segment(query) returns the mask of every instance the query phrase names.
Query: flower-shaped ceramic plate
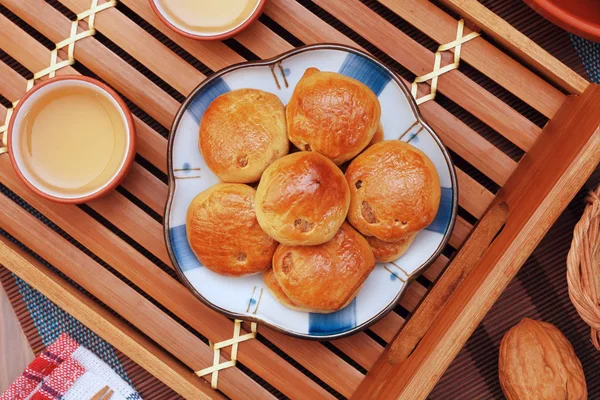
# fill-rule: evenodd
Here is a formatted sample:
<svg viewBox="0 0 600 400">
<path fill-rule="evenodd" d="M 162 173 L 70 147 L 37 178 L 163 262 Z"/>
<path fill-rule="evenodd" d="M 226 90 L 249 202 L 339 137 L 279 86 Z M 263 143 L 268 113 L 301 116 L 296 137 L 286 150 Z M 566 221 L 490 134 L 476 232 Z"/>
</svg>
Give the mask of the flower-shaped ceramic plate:
<svg viewBox="0 0 600 400">
<path fill-rule="evenodd" d="M 408 90 L 391 70 L 367 54 L 345 46 L 324 44 L 299 48 L 270 60 L 234 65 L 216 73 L 197 87 L 181 107 L 174 122 L 169 141 L 168 157 L 169 193 L 165 215 L 165 239 L 170 256 L 183 281 L 206 304 L 230 317 L 261 322 L 278 330 L 297 336 L 324 340 L 342 337 L 365 328 L 382 317 L 396 305 L 408 282 L 439 255 L 446 243 L 453 228 L 457 207 L 457 189 L 455 173 L 447 151 L 433 131 L 424 123 Z M 404 140 L 422 150 L 430 157 L 437 169 L 441 184 L 441 203 L 436 218 L 427 228 L 420 232 L 407 252 L 395 262 L 377 264 L 355 299 L 345 308 L 335 313 L 323 314 L 295 311 L 282 306 L 267 290 L 260 274 L 241 278 L 224 277 L 212 272 L 201 264 L 189 247 L 186 235 L 186 214 L 188 206 L 196 195 L 219 181 L 206 165 L 198 148 L 199 123 L 208 105 L 218 96 L 229 91 L 242 88 L 256 88 L 276 94 L 284 104 L 288 102 L 295 86 L 308 67 L 316 67 L 323 71 L 334 71 L 355 78 L 370 87 L 378 97 L 382 108 L 381 122 L 386 140 Z"/>
</svg>

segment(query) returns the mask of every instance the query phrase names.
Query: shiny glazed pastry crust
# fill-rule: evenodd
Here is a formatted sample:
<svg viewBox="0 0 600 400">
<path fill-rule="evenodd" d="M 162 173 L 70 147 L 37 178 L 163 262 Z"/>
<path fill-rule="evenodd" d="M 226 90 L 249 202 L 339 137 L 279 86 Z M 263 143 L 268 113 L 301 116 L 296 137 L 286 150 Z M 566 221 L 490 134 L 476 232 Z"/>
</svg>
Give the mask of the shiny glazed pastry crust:
<svg viewBox="0 0 600 400">
<path fill-rule="evenodd" d="M 310 152 L 297 152 L 281 158 L 269 166 L 265 171 L 257 188 L 256 201 L 256 213 L 259 224 L 266 233 L 281 243 L 289 245 L 317 245 L 331 240 L 345 220 L 350 202 L 350 192 L 344 176 L 340 169 L 328 159 L 318 153 Z"/>
<path fill-rule="evenodd" d="M 224 94 L 216 98 L 205 111 L 200 124 L 200 150 L 209 168 L 223 181 L 227 182 L 248 183 L 258 181 L 264 170 L 275 160 L 288 153 L 289 149 L 289 143 L 287 138 L 284 106 L 276 95 L 255 89 L 239 89 Z"/>
<path fill-rule="evenodd" d="M 386 242 L 376 238 L 377 237 L 368 237 L 366 238 L 374 255 L 377 262 L 391 262 L 396 260 L 406 252 L 416 237 L 417 233 L 408 234 L 408 235 L 396 242 Z"/>
<path fill-rule="evenodd" d="M 345 172 L 351 194 L 351 203 L 348 215 L 349 222 L 365 236 L 373 236 L 381 240 L 392 242 L 397 241 L 428 226 L 435 217 L 439 206 L 441 189 L 438 174 L 432 162 L 422 151 L 407 143 L 397 140 L 378 142 L 370 147 L 352 161 Z"/>
<path fill-rule="evenodd" d="M 277 242 L 264 233 L 257 222 L 254 209 L 255 190 L 247 185 L 222 183 L 215 185 L 196 196 L 192 201 L 188 209 L 186 219 L 186 232 L 191 249 L 203 265 L 217 273 L 229 276 L 243 276 L 263 271 L 270 266 L 273 254 L 277 246 Z"/>
<path fill-rule="evenodd" d="M 366 239 L 347 223 L 344 223 L 332 240 L 324 244 L 316 246 L 293 246 L 279 245 L 273 257 L 273 272 L 278 284 L 293 306 L 313 312 L 322 313 L 328 313 L 336 311 L 347 305 L 355 296 L 375 265 L 375 259 Z"/>
<path fill-rule="evenodd" d="M 321 72 L 315 68 L 308 68 L 296 87 L 286 109 L 288 135 L 291 142 L 301 150 L 317 152 L 324 155 L 339 165 L 360 153 L 370 142 L 379 126 L 381 111 L 379 101 L 371 89 L 357 80 L 332 72 Z"/>
<path fill-rule="evenodd" d="M 300 307 L 291 301 L 287 296 L 279 284 L 275 276 L 273 269 L 270 268 L 263 272 L 263 278 L 265 285 L 269 291 L 275 298 L 278 302 L 287 307 L 298 311 L 307 312 L 311 312 L 311 310 L 304 308 Z"/>
</svg>

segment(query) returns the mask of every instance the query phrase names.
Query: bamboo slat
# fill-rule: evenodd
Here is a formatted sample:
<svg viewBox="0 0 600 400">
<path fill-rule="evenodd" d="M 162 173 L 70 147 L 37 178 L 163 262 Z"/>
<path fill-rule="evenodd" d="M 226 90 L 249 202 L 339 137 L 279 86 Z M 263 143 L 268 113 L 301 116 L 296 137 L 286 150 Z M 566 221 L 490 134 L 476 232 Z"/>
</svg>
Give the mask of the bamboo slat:
<svg viewBox="0 0 600 400">
<path fill-rule="evenodd" d="M 443 3 L 461 15 L 475 23 L 489 35 L 505 47 L 511 50 L 545 76 L 570 93 L 582 93 L 590 83 L 566 66 L 530 39 L 476 0 L 442 0 Z"/>
<path fill-rule="evenodd" d="M 184 397 L 197 399 L 223 399 L 221 395 L 211 389 L 209 385 L 200 380 L 183 366 L 140 334 L 79 291 L 57 274 L 45 267 L 37 260 L 2 236 L 0 240 L 0 264 L 7 266 L 18 276 L 55 303 L 61 304 L 61 308 L 76 318 L 136 362 L 141 365 L 155 376 Z"/>
<path fill-rule="evenodd" d="M 78 208 L 49 202 L 34 195 L 21 185 L 6 158 L 0 160 L 0 178 L 4 184 L 40 211 L 80 243 L 114 268 L 125 277 L 158 301 L 165 307 L 214 342 L 227 338 L 233 330 L 233 325 L 227 318 L 209 309 L 181 284 L 169 276 L 140 254 L 134 251 L 113 233 L 100 225 L 92 218 Z M 298 371 L 286 363 L 256 340 L 241 345 L 244 351 L 239 354 L 240 361 L 253 370 L 258 369 L 264 378 L 285 393 L 286 381 L 299 379 L 300 375 Z M 352 375 L 354 370 L 338 358 L 338 362 L 331 364 L 339 372 L 340 380 L 346 375 Z M 310 385 L 302 391 L 315 392 L 315 388 L 310 389 Z M 269 371 L 265 369 L 270 366 L 275 369 Z M 225 348 L 223 352 L 228 355 L 229 350 Z M 29 246 L 28 241 L 24 242 Z"/>
<path fill-rule="evenodd" d="M 194 330 L 214 343 L 232 336 L 233 324 L 229 319 L 204 305 L 165 269 L 173 269 L 165 249 L 161 224 L 168 188 L 145 162 L 135 163 L 119 190 L 82 208 L 47 202 L 22 187 L 6 157 L 0 159 L 0 182 L 39 211 L 112 269 L 103 267 L 4 196 L 0 196 L 0 227 L 39 254 L 175 357 L 177 361 L 125 324 L 117 325 L 108 317 L 114 317 L 59 277 L 52 284 L 55 273 L 0 241 L 0 263 L 8 256 L 26 270 L 33 285 L 92 328 L 132 358 L 136 358 L 156 374 L 164 373 L 163 380 L 192 398 L 200 397 L 197 386 L 200 382 L 190 371 L 212 365 L 212 350 L 194 334 Z M 77 61 L 101 78 L 142 110 L 135 119 L 138 137 L 137 154 L 165 174 L 167 140 L 144 121 L 147 115 L 168 129 L 180 104 L 167 85 L 185 97 L 205 78 L 205 74 L 244 60 L 240 45 L 262 59 L 293 49 L 276 24 L 304 43 L 333 42 L 362 47 L 332 25 L 336 24 L 312 12 L 321 8 L 416 75 L 432 71 L 433 53 L 376 13 L 379 5 L 353 0 L 345 2 L 289 0 L 269 0 L 265 9 L 266 16 L 226 43 L 194 41 L 174 33 L 155 16 L 147 0 L 120 0 L 118 6 L 98 14 L 95 28 L 102 35 L 79 41 L 74 48 Z M 259 339 L 242 343 L 237 357 L 242 365 L 289 398 L 332 398 L 328 388 L 347 398 L 368 384 L 361 371 L 377 374 L 377 366 L 387 354 L 373 334 L 389 343 L 406 322 L 393 311 L 365 332 L 324 344 L 296 339 L 259 325 Z M 548 118 L 560 113 L 566 95 L 481 37 L 462 46 L 462 59 Z M 526 152 L 537 147 L 541 128 L 457 70 L 440 77 L 440 92 Z M 451 150 L 492 181 L 510 191 L 518 163 L 434 100 L 419 106 L 424 117 Z M 377 0 L 439 44 L 454 40 L 457 21 L 430 2 L 415 0 Z M 54 43 L 67 37 L 71 21 L 44 0 L 1 0 L 3 5 Z M 51 51 L 0 13 L 0 41 L 3 50 L 32 72 L 47 67 Z M 459 205 L 478 220 L 485 215 L 495 198 L 469 166 L 458 170 Z M 219 388 L 229 398 L 267 398 L 273 396 L 239 368 L 220 371 Z M 13 102 L 25 92 L 25 79 L 6 64 L 0 62 L 0 93 Z M 431 384 L 429 371 L 417 357 L 408 364 L 413 381 L 394 378 L 393 382 L 412 387 L 403 393 L 425 394 Z M 398 304 L 419 319 L 427 309 L 414 314 L 428 291 L 425 281 L 411 281 Z M 422 274 L 439 292 L 445 290 L 452 275 L 442 273 L 449 259 L 442 255 Z M 581 80 L 563 73 L 561 65 L 551 64 L 546 72 L 560 85 L 581 92 L 586 85 Z M 459 216 L 449 244 L 459 249 L 474 227 Z M 469 0 L 443 0 L 468 8 L 485 31 L 491 22 L 477 14 Z M 89 0 L 57 0 L 75 14 L 89 8 Z M 452 334 L 443 331 L 444 340 L 466 334 L 452 326 Z M 283 353 L 308 371 L 309 375 L 283 359 Z M 447 353 L 435 359 L 445 366 L 451 358 Z M 57 74 L 78 73 L 74 68 L 66 67 Z M 214 395 L 202 382 L 200 393 Z M 425 94 L 430 86 L 421 84 L 418 93 Z M 231 350 L 224 348 L 221 359 L 227 359 Z M 525 51 L 516 44 L 517 55 Z M 7 111 L 0 105 L 0 118 Z M 242 334 L 250 330 L 244 322 Z M 438 338 L 425 337 L 431 344 Z M 521 164 L 530 162 L 527 154 Z M 141 338 L 136 348 L 135 335 Z M 511 35 L 508 29 L 500 33 Z"/>
<path fill-rule="evenodd" d="M 164 242 L 162 236 L 162 227 L 148 216 L 132 205 L 118 193 L 114 192 L 107 196 L 88 203 L 92 208 L 118 227 L 124 227 L 126 233 L 128 233 L 137 241 L 148 250 L 152 252 L 167 265 L 171 266 L 170 260 L 164 249 Z M 161 187 L 160 190 L 166 197 L 166 186 L 160 182 Z M 337 387 L 343 392 L 350 386 L 340 386 Z M 310 362 L 306 362 L 307 358 L 303 359 L 308 368 L 313 367 Z M 359 355 L 350 353 L 350 357 Z M 363 342 L 371 339 L 363 338 Z M 157 211 L 162 215 L 162 209 Z M 354 350 L 348 346 L 347 350 Z M 319 375 L 318 369 L 315 373 Z M 179 290 L 187 290 L 183 288 Z"/>
<path fill-rule="evenodd" d="M 424 117 L 433 128 L 442 138 L 446 146 L 450 148 L 466 160 L 485 175 L 500 185 L 504 183 L 516 166 L 515 162 L 446 110 L 434 101 L 428 101 L 419 107 Z M 316 16 L 311 12 L 293 0 L 270 0 L 266 8 L 266 13 L 294 35 L 307 44 L 333 41 L 360 48 L 357 44 Z M 445 138 L 457 138 L 452 142 L 448 143 Z M 406 81 L 402 79 L 404 83 L 408 85 Z"/>
<path fill-rule="evenodd" d="M 244 58 L 219 41 L 199 41 L 187 38 L 176 33 L 161 22 L 149 6 L 147 0 L 120 0 L 120 3 L 125 5 L 145 21 L 158 30 L 167 37 L 176 43 L 193 56 L 202 61 L 203 64 L 214 71 L 218 70 L 230 65 L 246 61 Z"/>
<path fill-rule="evenodd" d="M 494 195 L 482 186 L 471 177 L 459 169 L 456 169 L 457 178 L 459 190 L 459 205 L 469 212 L 476 218 L 480 218 L 491 203 L 493 201 Z"/>
<path fill-rule="evenodd" d="M 249 49 L 253 49 L 252 51 L 261 58 L 270 58 L 289 50 L 291 48 L 290 44 L 264 25 L 260 23 L 255 23 L 246 30 L 235 36 L 236 40 Z M 266 49 L 276 49 L 275 53 L 263 51 Z"/>
<path fill-rule="evenodd" d="M 381 320 L 371 327 L 371 330 L 380 337 L 387 342 L 391 341 L 398 331 L 403 325 L 405 321 L 402 317 L 395 313 L 390 313 Z"/>
<path fill-rule="evenodd" d="M 162 216 L 164 212 L 164 205 L 166 204 L 167 196 L 167 191 L 164 184 L 147 170 L 136 163 L 135 163 L 121 184 L 121 186 L 128 190 L 130 193 L 134 193 L 136 197 L 158 214 Z"/>
<path fill-rule="evenodd" d="M 199 370 L 212 363 L 213 353 L 209 347 L 129 286 L 87 256 L 6 197 L 0 196 L 0 227 L 56 267 L 105 304 L 118 312 L 124 318 L 184 363 L 193 370 Z M 243 394 L 267 398 L 273 397 L 259 385 L 236 368 L 230 368 L 220 373 L 221 390 L 230 398 L 244 398 Z M 33 238 L 31 232 L 36 232 Z"/>
<path fill-rule="evenodd" d="M 380 49 L 417 75 L 423 75 L 433 70 L 434 54 L 421 45 L 406 34 L 378 16 L 375 12 L 357 0 L 350 0 L 342 3 L 323 0 L 314 0 L 317 4 L 326 10 Z M 523 142 L 519 138 L 525 135 L 534 138 L 539 135 L 541 129 L 457 70 L 454 70 L 439 77 L 438 90 L 443 94 L 517 145 Z M 355 17 L 360 14 L 359 20 Z M 462 46 L 467 47 L 468 43 Z"/>
<path fill-rule="evenodd" d="M 362 335 L 355 338 L 355 336 L 348 337 L 331 341 L 331 343 L 346 354 L 357 354 L 356 358 L 352 359 L 367 370 L 374 364 L 383 351 L 383 347 L 366 335 Z"/>
<path fill-rule="evenodd" d="M 50 59 L 50 51 L 25 32 L 3 15 L 0 14 L 0 41 L 5 51 L 14 58 L 31 71 L 39 71 L 46 67 Z M 134 122 L 136 127 L 137 137 L 137 152 L 147 160 L 151 162 L 162 171 L 166 173 L 166 155 L 167 141 L 155 131 L 149 127 L 138 118 L 134 116 Z M 58 71 L 56 75 L 71 74 L 79 74 L 76 70 L 71 67 L 65 67 Z M 14 90 L 25 90 L 20 84 L 15 84 Z M 10 81 L 7 85 L 13 85 Z"/>
<path fill-rule="evenodd" d="M 108 201 L 104 198 L 89 204 L 104 216 L 108 218 L 111 222 L 116 223 L 134 238 L 143 231 L 143 238 L 153 238 L 153 243 L 147 242 L 144 239 L 141 243 L 145 248 L 150 250 L 166 264 L 170 264 L 162 243 L 162 230 L 157 226 L 152 229 L 148 228 L 157 224 L 152 221 L 148 222 L 144 220 L 144 216 L 139 217 L 139 213 L 137 209 L 133 213 L 125 207 L 115 207 L 115 201 L 122 200 L 118 195 Z M 413 304 L 415 301 L 415 296 L 408 296 L 408 299 L 413 299 Z M 371 339 L 362 338 L 363 341 L 367 342 Z M 347 347 L 346 350 L 352 350 L 352 347 Z M 424 293 L 424 290 L 419 290 L 419 293 Z M 145 219 L 149 221 L 147 216 Z M 144 224 L 139 222 L 144 221 Z M 138 214 L 133 216 L 131 214 Z"/>
<path fill-rule="evenodd" d="M 79 41 L 75 47 L 75 58 L 110 85 L 145 111 L 165 127 L 170 127 L 174 116 L 179 106 L 177 102 L 146 77 L 110 50 L 102 45 L 96 38 L 91 37 L 86 40 Z M 22 19 L 51 40 L 56 43 L 69 36 L 70 26 L 70 21 L 50 5 L 42 0 L 31 0 L 24 2 L 17 0 L 3 0 L 4 5 Z M 44 14 L 43 19 L 37 17 Z"/>
<path fill-rule="evenodd" d="M 552 117 L 565 100 L 565 95 L 548 83 L 484 39 L 480 38 L 462 47 L 461 58 L 466 62 L 499 84 L 547 117 Z M 431 2 L 412 0 L 377 0 L 382 4 L 440 44 L 451 42 L 456 39 L 456 29 L 457 21 Z M 523 135 L 516 138 L 523 141 L 518 146 L 528 151 L 536 137 Z M 471 29 L 465 28 L 464 36 L 470 33 Z"/>
<path fill-rule="evenodd" d="M 115 8 L 110 8 L 96 16 L 95 25 L 96 30 L 100 32 L 126 52 L 133 57 L 179 92 L 185 95 L 189 94 L 197 84 L 206 78 L 204 75 L 161 43 Z M 60 0 L 64 5 L 76 14 L 89 9 L 89 0 Z"/>
<path fill-rule="evenodd" d="M 422 287 L 418 288 L 419 284 L 415 284 L 411 286 L 408 291 L 408 295 L 403 299 L 401 303 L 402 305 L 412 309 L 420 299 L 420 295 L 421 295 L 425 292 Z M 414 294 L 413 290 L 413 286 L 417 289 L 417 295 L 411 295 L 412 292 Z M 455 244 L 460 242 L 460 238 L 454 240 Z M 129 228 L 136 232 L 139 230 L 136 228 Z M 106 207 L 105 211 L 109 211 L 111 209 Z M 136 222 L 135 221 L 130 222 Z M 279 49 L 282 50 L 284 49 Z M 163 256 L 164 257 L 164 253 Z"/>
<path fill-rule="evenodd" d="M 506 286 L 600 161 L 600 114 L 598 108 L 600 97 L 600 86 L 591 84 L 581 96 L 570 96 L 553 119 L 545 128 L 542 136 L 519 166 L 518 171 L 501 190 L 495 201 L 497 205 L 506 204 L 509 210 L 507 221 L 502 231 L 483 252 L 477 247 L 462 249 L 463 258 L 471 256 L 473 252 L 483 255 L 476 262 L 468 276 L 457 288 L 452 284 L 439 288 L 449 292 L 448 301 L 416 347 L 403 362 L 400 352 L 394 351 L 395 345 L 389 347 L 378 364 L 382 367 L 373 369 L 352 397 L 358 399 L 375 398 L 425 399 L 439 378 Z M 461 260 L 457 257 L 448 269 L 460 268 Z M 421 321 L 410 319 L 416 326 Z"/>
<path fill-rule="evenodd" d="M 436 280 L 441 274 L 443 270 L 449 261 L 447 257 L 442 254 L 431 264 L 423 274 L 423 275 L 432 282 L 435 282 Z"/>
</svg>

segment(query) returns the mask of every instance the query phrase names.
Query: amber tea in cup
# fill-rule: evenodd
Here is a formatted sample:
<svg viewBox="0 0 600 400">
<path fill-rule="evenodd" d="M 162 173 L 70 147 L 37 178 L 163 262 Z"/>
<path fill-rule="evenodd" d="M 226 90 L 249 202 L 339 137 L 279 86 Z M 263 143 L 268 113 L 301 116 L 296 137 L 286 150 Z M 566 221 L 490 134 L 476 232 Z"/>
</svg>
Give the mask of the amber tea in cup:
<svg viewBox="0 0 600 400">
<path fill-rule="evenodd" d="M 248 22 L 258 16 L 265 0 L 221 0 L 217 1 L 211 0 L 150 0 L 151 5 L 160 18 L 171 28 L 184 35 L 199 39 L 222 39 L 233 35 Z"/>
<path fill-rule="evenodd" d="M 41 194 L 56 200 L 62 199 L 71 202 L 79 202 L 91 199 L 110 186 L 115 186 L 115 180 L 124 174 L 123 170 L 131 163 L 132 135 L 131 117 L 122 101 L 107 87 L 99 82 L 82 78 L 65 80 L 59 79 L 35 90 L 16 111 L 11 123 L 12 127 L 9 139 L 9 152 L 17 170 L 33 189 Z"/>
</svg>

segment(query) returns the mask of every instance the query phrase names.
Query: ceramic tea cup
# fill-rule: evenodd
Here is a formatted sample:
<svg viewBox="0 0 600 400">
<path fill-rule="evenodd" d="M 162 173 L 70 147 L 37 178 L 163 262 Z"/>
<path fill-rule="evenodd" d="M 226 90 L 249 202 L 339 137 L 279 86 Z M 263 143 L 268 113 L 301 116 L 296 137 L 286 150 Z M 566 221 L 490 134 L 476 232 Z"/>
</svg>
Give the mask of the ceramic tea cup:
<svg viewBox="0 0 600 400">
<path fill-rule="evenodd" d="M 132 116 L 124 101 L 108 86 L 94 79 L 82 76 L 63 76 L 50 79 L 34 87 L 23 96 L 12 114 L 5 137 L 6 151 L 17 174 L 27 187 L 42 197 L 61 203 L 84 203 L 99 197 L 114 189 L 123 179 L 132 163 L 135 155 L 135 129 Z"/>
<path fill-rule="evenodd" d="M 219 1 L 209 0 L 149 0 L 150 5 L 160 20 L 172 30 L 186 37 L 198 40 L 222 40 L 234 36 L 247 27 L 260 16 L 267 0 L 223 0 Z"/>
</svg>

